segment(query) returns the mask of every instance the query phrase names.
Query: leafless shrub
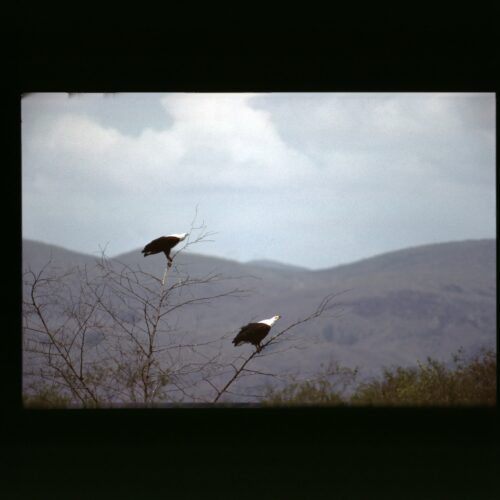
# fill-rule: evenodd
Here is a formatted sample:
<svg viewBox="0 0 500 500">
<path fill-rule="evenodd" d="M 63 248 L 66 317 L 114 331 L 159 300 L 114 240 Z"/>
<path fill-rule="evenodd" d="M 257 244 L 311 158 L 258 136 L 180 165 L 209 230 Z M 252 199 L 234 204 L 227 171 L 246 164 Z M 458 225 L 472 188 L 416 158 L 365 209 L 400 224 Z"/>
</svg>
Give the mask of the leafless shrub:
<svg viewBox="0 0 500 500">
<path fill-rule="evenodd" d="M 270 337 L 267 341 L 262 343 L 260 353 L 256 350 L 246 357 L 238 357 L 241 362 L 238 366 L 235 362 L 230 363 L 233 372 L 223 386 L 218 389 L 214 384 L 215 396 L 212 402 L 217 403 L 223 395 L 229 392 L 229 388 L 238 380 L 248 374 L 258 374 L 272 377 L 276 377 L 276 374 L 261 372 L 247 368 L 255 358 L 278 354 L 293 349 L 300 349 L 301 345 L 296 339 L 292 339 L 291 343 L 286 344 L 292 331 L 302 324 L 309 322 L 324 315 L 333 311 L 337 305 L 335 299 L 346 291 L 329 294 L 324 298 L 315 310 L 305 317 L 294 322 Z M 273 344 L 279 344 L 284 348 L 270 353 L 265 352 L 265 348 Z"/>
<path fill-rule="evenodd" d="M 188 237 L 181 248 L 173 256 L 173 267 L 167 267 L 162 277 L 147 272 L 138 265 L 134 267 L 106 257 L 104 249 L 93 267 L 75 267 L 62 272 L 49 262 L 40 271 L 27 270 L 24 275 L 23 331 L 24 357 L 24 390 L 26 399 L 38 395 L 44 402 L 53 393 L 65 405 L 92 407 L 116 405 L 200 402 L 217 402 L 224 396 L 239 395 L 234 388 L 237 381 L 251 377 L 272 377 L 279 379 L 280 375 L 251 366 L 254 359 L 304 347 L 292 334 L 302 324 L 328 314 L 334 309 L 337 294 L 328 295 L 307 317 L 294 322 L 270 337 L 262 346 L 261 353 L 253 352 L 247 356 L 228 354 L 224 347 L 236 333 L 227 332 L 201 340 L 183 327 L 181 312 L 193 310 L 200 306 L 214 306 L 220 298 L 244 298 L 249 291 L 234 286 L 238 279 L 213 272 L 199 276 L 191 275 L 185 267 L 175 264 L 175 257 L 191 246 L 207 241 L 214 234 L 207 231 L 204 223 L 196 224 L 196 213 Z M 281 348 L 266 352 L 266 347 L 278 343 Z"/>
</svg>

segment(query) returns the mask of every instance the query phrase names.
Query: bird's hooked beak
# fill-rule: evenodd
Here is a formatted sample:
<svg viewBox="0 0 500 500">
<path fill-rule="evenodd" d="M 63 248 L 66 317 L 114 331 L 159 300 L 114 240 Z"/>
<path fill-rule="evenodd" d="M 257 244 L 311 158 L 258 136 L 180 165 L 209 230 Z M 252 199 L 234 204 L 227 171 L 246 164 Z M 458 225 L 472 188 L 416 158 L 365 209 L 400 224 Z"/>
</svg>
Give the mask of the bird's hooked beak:
<svg viewBox="0 0 500 500">
<path fill-rule="evenodd" d="M 275 316 L 276 320 L 279 320 L 281 318 L 281 314 L 280 316 L 279 314 Z"/>
</svg>

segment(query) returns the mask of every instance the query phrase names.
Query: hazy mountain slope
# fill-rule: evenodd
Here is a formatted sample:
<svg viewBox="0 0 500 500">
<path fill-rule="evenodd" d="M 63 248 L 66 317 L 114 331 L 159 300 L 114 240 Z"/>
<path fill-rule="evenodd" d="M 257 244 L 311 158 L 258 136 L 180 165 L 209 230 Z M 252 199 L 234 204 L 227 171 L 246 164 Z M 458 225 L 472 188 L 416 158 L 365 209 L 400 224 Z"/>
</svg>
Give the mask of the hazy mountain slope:
<svg viewBox="0 0 500 500">
<path fill-rule="evenodd" d="M 446 359 L 450 353 L 462 346 L 467 350 L 473 351 L 484 345 L 494 346 L 496 337 L 496 242 L 492 240 L 478 240 L 431 245 L 394 252 L 336 268 L 313 272 L 318 275 L 317 289 L 308 291 L 308 302 L 317 302 L 328 290 L 351 290 L 341 297 L 345 307 L 345 314 L 322 327 L 321 335 L 342 360 L 373 368 L 381 364 L 407 364 L 430 355 Z M 329 351 L 327 347 L 321 343 L 319 350 Z"/>
<path fill-rule="evenodd" d="M 95 256 L 84 254 L 66 249 L 62 247 L 31 240 L 23 239 L 22 256 L 23 271 L 30 267 L 34 271 L 40 270 L 42 267 L 50 262 L 50 265 L 65 268 L 77 265 L 89 265 L 93 264 L 98 256 L 97 251 Z"/>
<path fill-rule="evenodd" d="M 399 279 L 407 284 L 410 280 L 416 285 L 436 285 L 438 279 L 448 282 L 455 279 L 469 282 L 468 288 L 473 287 L 475 282 L 479 279 L 478 286 L 484 286 L 484 280 L 488 275 L 495 274 L 496 266 L 496 240 L 484 239 L 486 240 L 470 240 L 458 242 L 450 242 L 416 247 L 388 253 L 378 256 L 349 264 L 315 272 L 323 277 L 339 279 L 347 282 L 351 279 L 357 279 L 369 275 L 387 283 L 398 284 Z"/>
<path fill-rule="evenodd" d="M 268 269 L 273 269 L 293 271 L 308 271 L 307 268 L 278 262 L 271 260 L 261 259 L 263 260 L 253 260 L 246 263 L 250 265 Z"/>
<path fill-rule="evenodd" d="M 296 319 L 310 314 L 327 294 L 348 290 L 337 298 L 342 315 L 315 321 L 294 330 L 295 337 L 305 340 L 308 349 L 263 356 L 255 361 L 255 367 L 277 370 L 292 369 L 314 371 L 332 358 L 348 365 L 357 365 L 369 372 L 390 364 L 412 364 L 430 355 L 445 360 L 462 345 L 466 351 L 474 351 L 483 346 L 496 346 L 496 239 L 444 243 L 400 250 L 339 267 L 316 271 L 298 270 L 285 266 L 264 266 L 258 262 L 243 263 L 189 253 L 179 253 L 167 280 L 177 280 L 180 275 L 203 276 L 214 271 L 232 279 L 211 287 L 211 291 L 236 287 L 251 290 L 246 298 L 225 298 L 210 305 L 193 307 L 176 318 L 183 329 L 199 339 L 214 338 L 228 332 L 235 332 L 244 323 L 280 314 L 282 318 L 275 328 L 283 329 Z M 47 245 L 24 240 L 23 265 L 40 268 L 52 251 L 53 261 L 62 265 L 91 264 L 95 258 Z M 144 258 L 138 250 L 118 256 L 116 260 L 162 277 L 166 260 L 162 254 Z M 229 340 L 223 349 L 230 355 L 251 350 L 250 346 L 234 348 Z"/>
</svg>

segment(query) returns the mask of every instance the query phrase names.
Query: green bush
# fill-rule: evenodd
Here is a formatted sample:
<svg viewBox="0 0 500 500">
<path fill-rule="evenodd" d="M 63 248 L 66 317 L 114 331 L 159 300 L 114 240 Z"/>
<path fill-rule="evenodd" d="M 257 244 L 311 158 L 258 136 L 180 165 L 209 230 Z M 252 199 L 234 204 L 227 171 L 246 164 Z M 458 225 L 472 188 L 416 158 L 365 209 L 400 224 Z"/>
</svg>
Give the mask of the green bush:
<svg viewBox="0 0 500 500">
<path fill-rule="evenodd" d="M 295 382 L 280 390 L 274 391 L 270 391 L 263 402 L 266 405 L 342 405 L 346 404 L 344 400 L 340 394 L 332 390 L 329 384 L 323 380 L 317 381 Z"/>
<path fill-rule="evenodd" d="M 294 381 L 281 389 L 268 389 L 265 397 L 263 401 L 263 405 L 313 405 L 317 406 L 330 405 L 346 405 L 347 401 L 344 395 L 347 388 L 353 385 L 359 370 L 340 366 L 336 363 L 332 362 L 313 379 L 302 381 Z"/>
<path fill-rule="evenodd" d="M 263 405 L 320 405 L 392 406 L 494 406 L 496 402 L 496 353 L 492 350 L 484 350 L 474 358 L 467 360 L 460 349 L 452 358 L 452 366 L 448 367 L 445 363 L 429 358 L 423 363 L 418 363 L 416 367 L 402 367 L 384 368 L 381 377 L 362 383 L 353 388 L 357 371 L 336 366 L 334 370 L 318 375 L 315 379 L 304 381 L 295 381 L 280 389 L 268 390 Z M 349 386 L 353 389 L 352 394 L 349 398 L 344 394 Z"/>
<path fill-rule="evenodd" d="M 265 405 L 286 405 L 343 406 L 347 405 L 366 406 L 494 406 L 496 402 L 496 353 L 492 350 L 484 350 L 474 358 L 467 360 L 460 349 L 452 358 L 452 367 L 428 357 L 426 363 L 418 363 L 416 367 L 402 367 L 384 368 L 382 377 L 354 386 L 358 371 L 335 364 L 331 364 L 312 379 L 299 381 L 295 380 L 280 389 L 268 389 L 262 402 Z M 63 408 L 71 406 L 71 399 L 59 391 L 55 386 L 44 385 L 38 387 L 30 394 L 24 395 L 24 407 L 29 408 Z M 346 389 L 351 389 L 351 397 L 346 396 Z"/>
<path fill-rule="evenodd" d="M 384 369 L 382 379 L 360 384 L 351 398 L 351 405 L 389 406 L 458 406 L 471 405 L 480 406 L 485 405 L 490 406 L 496 404 L 496 356 L 493 350 L 483 351 L 476 357 L 468 361 L 464 359 L 462 351 L 453 356 L 453 367 L 449 368 L 444 364 L 428 357 L 425 364 L 419 362 L 417 367 Z"/>
</svg>

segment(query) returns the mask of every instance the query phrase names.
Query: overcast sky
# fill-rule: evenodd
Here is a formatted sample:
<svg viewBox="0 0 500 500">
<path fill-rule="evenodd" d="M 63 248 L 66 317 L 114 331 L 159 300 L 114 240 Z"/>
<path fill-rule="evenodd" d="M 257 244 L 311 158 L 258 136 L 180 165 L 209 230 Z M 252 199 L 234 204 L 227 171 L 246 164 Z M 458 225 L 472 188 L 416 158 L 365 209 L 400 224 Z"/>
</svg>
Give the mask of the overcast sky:
<svg viewBox="0 0 500 500">
<path fill-rule="evenodd" d="M 313 93 L 227 94 L 180 93 L 162 94 L 117 94 L 31 94 L 22 99 L 22 179 L 23 237 L 33 239 L 92 254 L 105 245 L 110 256 L 138 249 L 158 236 L 188 231 L 198 205 L 198 216 L 215 235 L 212 241 L 191 248 L 194 252 L 239 260 L 270 259 L 315 269 L 329 267 L 397 249 L 436 242 L 495 237 L 495 94 Z"/>
</svg>

